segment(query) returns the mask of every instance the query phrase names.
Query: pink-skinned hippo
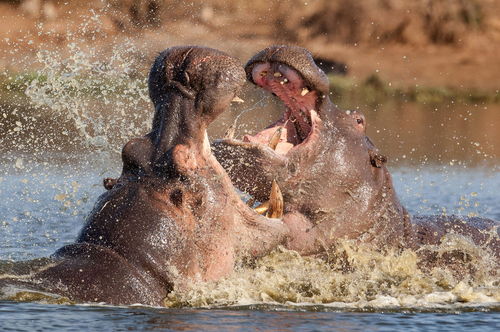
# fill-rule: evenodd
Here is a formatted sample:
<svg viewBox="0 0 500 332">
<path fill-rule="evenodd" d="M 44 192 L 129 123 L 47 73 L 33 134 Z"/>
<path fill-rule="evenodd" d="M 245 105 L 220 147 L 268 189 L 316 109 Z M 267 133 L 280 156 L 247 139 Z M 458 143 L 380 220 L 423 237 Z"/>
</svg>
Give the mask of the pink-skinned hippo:
<svg viewBox="0 0 500 332">
<path fill-rule="evenodd" d="M 214 142 L 213 151 L 237 187 L 252 196 L 251 202 L 261 202 L 256 210 L 266 214 L 271 185 L 278 185 L 282 192 L 284 209 L 283 221 L 290 227 L 290 236 L 286 246 L 303 254 L 314 254 L 324 251 L 339 239 L 350 239 L 373 244 L 380 248 L 417 248 L 426 244 L 438 244 L 445 233 L 453 232 L 470 236 L 477 244 L 485 246 L 493 254 L 500 258 L 499 223 L 492 220 L 478 218 L 440 217 L 411 217 L 399 201 L 386 165 L 387 158 L 381 154 L 366 134 L 366 121 L 364 116 L 356 111 L 342 111 L 329 100 L 329 82 L 327 76 L 316 66 L 311 55 L 306 49 L 292 46 L 271 46 L 258 53 L 248 61 L 245 68 L 248 80 L 256 85 L 273 93 L 285 104 L 285 109 L 280 119 L 255 135 L 245 135 L 242 140 L 227 138 Z"/>
<path fill-rule="evenodd" d="M 123 149 L 123 173 L 117 180 L 107 179 L 104 183 L 108 190 L 99 199 L 75 242 L 60 249 L 54 254 L 53 264 L 27 278 L 10 281 L 19 287 L 58 294 L 78 302 L 104 302 L 112 304 L 134 304 L 161 305 L 168 292 L 176 285 L 183 286 L 188 279 L 205 281 L 218 279 L 231 273 L 237 260 L 262 256 L 285 241 L 288 229 L 280 219 L 261 216 L 242 202 L 227 174 L 212 154 L 206 131 L 207 126 L 221 113 L 229 107 L 245 80 L 245 72 L 237 60 L 217 50 L 199 47 L 173 47 L 162 52 L 153 64 L 149 77 L 149 92 L 155 107 L 155 113 L 151 132 L 144 137 L 131 140 Z M 2 280 L 4 286 L 10 280 Z"/>
</svg>

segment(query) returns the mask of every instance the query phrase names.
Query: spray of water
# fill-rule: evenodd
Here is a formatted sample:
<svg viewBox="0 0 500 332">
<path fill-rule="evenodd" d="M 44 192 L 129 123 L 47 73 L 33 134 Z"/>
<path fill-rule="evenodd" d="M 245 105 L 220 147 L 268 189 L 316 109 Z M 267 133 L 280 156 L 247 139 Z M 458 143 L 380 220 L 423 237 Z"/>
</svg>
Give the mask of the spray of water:
<svg viewBox="0 0 500 332">
<path fill-rule="evenodd" d="M 124 38 L 117 39 L 108 45 L 106 50 L 102 47 L 93 47 L 81 41 L 107 33 L 102 29 L 101 14 L 92 11 L 85 21 L 78 27 L 77 32 L 69 32 L 65 35 L 66 43 L 60 45 L 56 48 L 42 45 L 35 55 L 19 60 L 19 66 L 29 65 L 29 68 L 37 68 L 30 79 L 26 79 L 25 95 L 29 98 L 29 107 L 35 107 L 37 111 L 30 114 L 34 118 L 20 119 L 9 133 L 14 137 L 21 135 L 24 141 L 36 142 L 40 145 L 47 145 L 50 134 L 67 136 L 67 140 L 73 144 L 101 151 L 118 151 L 123 144 L 132 137 L 142 135 L 147 131 L 152 114 L 148 96 L 146 80 L 147 74 L 143 68 L 144 54 L 130 39 Z M 44 119 L 61 119 L 45 129 L 45 133 L 37 133 L 37 137 L 25 137 L 31 135 L 26 125 L 34 121 Z M 49 40 L 55 32 L 46 30 L 41 23 L 38 27 L 40 38 Z M 4 118 L 15 116 L 17 106 Z M 19 43 L 30 43 L 22 39 Z M 20 113 L 27 113 L 21 108 Z"/>
<path fill-rule="evenodd" d="M 500 293 L 498 277 L 498 265 L 488 252 L 470 243 L 467 239 L 454 237 L 444 241 L 442 245 L 427 249 L 443 257 L 457 249 L 467 254 L 468 259 L 464 261 L 457 257 L 457 265 L 462 263 L 463 269 L 443 264 L 426 267 L 422 252 L 416 252 L 408 249 L 400 252 L 394 251 L 383 253 L 367 245 L 361 245 L 346 241 L 339 242 L 335 249 L 320 257 L 304 257 L 292 251 L 281 248 L 256 262 L 254 267 L 241 267 L 232 275 L 216 282 L 207 282 L 193 281 L 190 287 L 176 290 L 168 295 L 164 305 L 171 307 L 212 307 L 260 305 L 266 304 L 296 307 L 314 306 L 363 309 L 412 308 L 418 310 L 432 308 L 457 308 L 481 305 L 493 305 L 500 300 Z"/>
</svg>

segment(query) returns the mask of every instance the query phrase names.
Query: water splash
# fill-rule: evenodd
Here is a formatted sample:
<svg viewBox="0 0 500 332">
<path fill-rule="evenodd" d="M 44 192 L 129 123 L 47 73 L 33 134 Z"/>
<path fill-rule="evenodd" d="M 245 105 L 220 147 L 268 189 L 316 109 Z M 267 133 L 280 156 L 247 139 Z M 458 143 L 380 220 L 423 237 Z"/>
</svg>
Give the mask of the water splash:
<svg viewBox="0 0 500 332">
<path fill-rule="evenodd" d="M 470 305 L 493 305 L 500 301 L 500 285 L 498 277 L 498 262 L 485 251 L 465 241 L 444 241 L 442 245 L 426 249 L 443 256 L 459 247 L 470 254 L 469 273 L 464 275 L 452 265 L 425 266 L 422 254 L 408 249 L 401 252 L 394 251 L 383 253 L 366 245 L 362 246 L 346 241 L 340 242 L 335 250 L 322 257 L 302 257 L 296 252 L 280 248 L 273 253 L 257 261 L 254 267 L 241 267 L 233 275 L 216 282 L 193 282 L 188 289 L 178 289 L 168 295 L 165 304 L 169 307 L 217 307 L 249 305 L 276 305 L 305 306 L 318 305 L 330 307 L 366 309 L 371 308 L 411 308 L 422 309 L 443 306 L 448 307 Z"/>
<path fill-rule="evenodd" d="M 68 32 L 65 36 L 67 42 L 55 49 L 43 45 L 34 58 L 29 59 L 31 68 L 38 68 L 27 85 L 25 92 L 31 104 L 44 112 L 34 114 L 40 118 L 55 118 L 59 117 L 71 122 L 72 127 L 51 128 L 58 135 L 65 135 L 70 142 L 97 150 L 119 151 L 120 147 L 132 137 L 144 135 L 147 131 L 152 113 L 149 103 L 146 80 L 146 72 L 142 70 L 145 55 L 131 39 L 112 40 L 109 52 L 105 52 L 104 48 L 93 47 L 83 41 L 105 32 L 102 28 L 99 14 L 92 12 L 80 26 L 77 33 Z M 43 25 L 39 25 L 39 35 L 52 35 L 51 31 L 43 31 Z"/>
</svg>

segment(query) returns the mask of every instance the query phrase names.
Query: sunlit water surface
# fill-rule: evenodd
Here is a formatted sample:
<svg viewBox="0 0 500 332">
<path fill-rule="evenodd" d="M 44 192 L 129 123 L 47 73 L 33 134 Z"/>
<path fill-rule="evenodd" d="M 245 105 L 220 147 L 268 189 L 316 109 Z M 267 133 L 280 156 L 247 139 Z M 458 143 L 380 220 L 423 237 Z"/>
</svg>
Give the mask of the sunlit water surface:
<svg viewBox="0 0 500 332">
<path fill-rule="evenodd" d="M 291 330 L 301 329 L 368 330 L 381 331 L 407 328 L 424 331 L 450 331 L 464 328 L 480 331 L 496 330 L 500 319 L 500 294 L 498 280 L 467 280 L 463 282 L 442 271 L 426 277 L 416 270 L 413 256 L 395 256 L 388 259 L 376 256 L 364 261 L 362 251 L 352 253 L 360 266 L 359 274 L 343 275 L 337 271 L 333 271 L 322 261 L 302 259 L 287 251 L 281 251 L 265 259 L 253 271 L 243 270 L 217 284 L 199 285 L 190 293 L 174 294 L 169 301 L 175 307 L 181 306 L 185 309 L 159 309 L 139 307 L 124 308 L 95 306 L 54 305 L 39 303 L 0 302 L 0 326 L 6 330 L 38 330 L 55 327 L 68 330 L 93 328 L 120 330 L 135 329 L 234 330 L 272 329 Z M 120 172 L 120 161 L 116 154 L 100 152 L 74 152 L 50 152 L 29 154 L 18 152 L 3 153 L 0 174 L 0 234 L 0 261 L 19 261 L 48 256 L 58 248 L 73 241 L 97 197 L 103 192 L 102 177 L 115 176 Z M 442 214 L 478 215 L 500 220 L 499 196 L 500 174 L 498 167 L 489 165 L 470 165 L 466 167 L 456 164 L 417 166 L 399 163 L 391 167 L 396 189 L 404 205 L 414 214 Z M 376 274 L 362 269 L 361 264 L 373 265 L 388 265 Z M 316 295 L 304 294 L 304 287 L 318 287 Z M 195 310 L 188 307 L 213 308 L 209 310 Z M 393 286 L 383 284 L 395 282 Z M 343 292 L 339 287 L 347 287 Z"/>
</svg>

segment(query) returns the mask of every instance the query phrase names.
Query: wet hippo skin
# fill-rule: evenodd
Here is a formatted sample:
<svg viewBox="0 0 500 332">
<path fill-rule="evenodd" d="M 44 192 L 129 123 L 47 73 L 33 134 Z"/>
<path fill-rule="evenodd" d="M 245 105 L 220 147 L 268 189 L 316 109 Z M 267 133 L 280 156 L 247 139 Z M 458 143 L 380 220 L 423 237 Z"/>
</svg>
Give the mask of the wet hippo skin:
<svg viewBox="0 0 500 332">
<path fill-rule="evenodd" d="M 109 190 L 100 197 L 75 243 L 59 249 L 54 256 L 56 263 L 24 281 L 26 287 L 60 294 L 76 301 L 105 302 L 115 304 L 129 304 L 136 303 L 159 305 L 174 285 L 183 286 L 187 280 L 214 280 L 231 273 L 236 260 L 263 255 L 284 241 L 287 229 L 281 220 L 267 218 L 256 213 L 241 201 L 226 173 L 211 153 L 206 132 L 206 126 L 228 107 L 245 80 L 245 73 L 237 61 L 224 53 L 209 48 L 191 47 L 176 47 L 165 50 L 157 58 L 149 75 L 149 90 L 155 109 L 152 131 L 144 137 L 131 140 L 123 149 L 123 172 L 118 179 L 109 179 L 105 183 Z"/>
<path fill-rule="evenodd" d="M 363 115 L 356 111 L 342 111 L 329 100 L 329 82 L 325 74 L 316 66 L 310 53 L 303 48 L 290 46 L 271 46 L 256 54 L 246 65 L 247 78 L 256 85 L 272 92 L 285 103 L 285 111 L 279 120 L 255 135 L 246 135 L 240 140 L 229 138 L 219 140 L 213 144 L 214 153 L 237 186 L 257 201 L 264 202 L 268 199 L 271 184 L 274 180 L 282 190 L 284 205 L 284 221 L 291 229 L 291 236 L 287 244 L 288 248 L 296 250 L 303 254 L 314 254 L 325 250 L 339 239 L 351 239 L 374 244 L 379 248 L 416 248 L 426 244 L 437 244 L 445 233 L 453 232 L 470 236 L 477 244 L 485 245 L 492 254 L 500 256 L 500 243 L 498 237 L 498 222 L 486 219 L 482 220 L 452 217 L 411 217 L 400 203 L 395 191 L 391 177 L 385 165 L 387 160 L 366 135 L 366 121 Z"/>
</svg>

